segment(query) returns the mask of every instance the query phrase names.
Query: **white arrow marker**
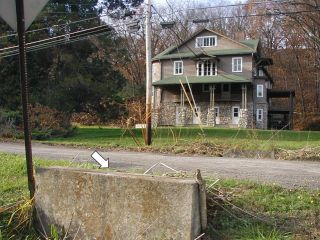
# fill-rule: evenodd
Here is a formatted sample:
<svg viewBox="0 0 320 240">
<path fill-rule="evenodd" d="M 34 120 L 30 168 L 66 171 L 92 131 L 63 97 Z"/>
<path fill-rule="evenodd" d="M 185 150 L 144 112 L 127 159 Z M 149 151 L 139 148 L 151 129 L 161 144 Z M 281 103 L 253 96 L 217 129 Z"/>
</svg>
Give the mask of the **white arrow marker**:
<svg viewBox="0 0 320 240">
<path fill-rule="evenodd" d="M 109 168 L 109 159 L 108 157 L 106 161 L 97 151 L 96 151 L 92 153 L 91 156 L 96 162 L 100 164 L 100 168 Z"/>
</svg>

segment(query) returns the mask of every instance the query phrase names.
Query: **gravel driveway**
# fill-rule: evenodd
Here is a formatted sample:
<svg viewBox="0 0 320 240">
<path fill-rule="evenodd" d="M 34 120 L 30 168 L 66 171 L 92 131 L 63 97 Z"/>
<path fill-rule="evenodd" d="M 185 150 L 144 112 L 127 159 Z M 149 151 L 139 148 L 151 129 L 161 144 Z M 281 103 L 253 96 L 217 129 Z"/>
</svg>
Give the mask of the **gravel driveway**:
<svg viewBox="0 0 320 240">
<path fill-rule="evenodd" d="M 154 164 L 161 162 L 177 170 L 187 171 L 189 173 L 194 172 L 197 168 L 201 170 L 202 174 L 219 178 L 249 179 L 264 183 L 275 183 L 287 188 L 299 188 L 320 189 L 320 162 L 300 161 L 292 161 L 268 159 L 225 158 L 219 157 L 191 156 L 169 155 L 150 153 L 144 153 L 120 151 L 109 151 L 107 152 L 99 151 L 105 158 L 109 157 L 110 161 L 110 167 L 118 169 L 138 169 L 145 170 Z M 43 144 L 33 143 L 33 155 L 39 157 L 50 160 L 55 159 L 82 162 L 94 162 L 90 156 L 94 149 L 86 149 L 72 148 L 60 146 L 51 146 Z M 0 152 L 24 154 L 24 145 L 21 143 L 9 143 L 0 143 Z"/>
</svg>

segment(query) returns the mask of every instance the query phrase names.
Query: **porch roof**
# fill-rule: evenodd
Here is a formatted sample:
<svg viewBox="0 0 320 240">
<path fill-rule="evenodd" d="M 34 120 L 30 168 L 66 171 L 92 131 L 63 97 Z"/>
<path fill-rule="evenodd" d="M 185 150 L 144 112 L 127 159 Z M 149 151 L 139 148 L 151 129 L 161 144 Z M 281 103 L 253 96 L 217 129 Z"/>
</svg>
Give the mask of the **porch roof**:
<svg viewBox="0 0 320 240">
<path fill-rule="evenodd" d="M 249 83 L 252 81 L 249 79 L 247 79 L 241 76 L 230 74 L 224 74 L 226 75 L 208 76 L 189 76 L 187 77 L 188 81 L 190 84 L 194 84 L 198 83 L 200 84 L 221 83 Z M 174 85 L 179 85 L 181 80 L 183 84 L 187 84 L 186 76 L 173 76 L 171 77 L 154 82 L 153 81 L 153 86 Z"/>
<path fill-rule="evenodd" d="M 204 52 L 200 50 L 194 50 L 192 53 L 191 51 L 168 54 L 174 47 L 171 48 L 167 50 L 169 51 L 165 51 L 159 54 L 152 59 L 153 61 L 162 60 L 188 58 L 192 58 L 200 56 L 204 54 Z M 217 50 L 205 51 L 205 54 L 212 57 L 230 55 L 243 55 L 255 53 L 257 51 L 247 48 L 249 49 L 225 49 Z"/>
</svg>

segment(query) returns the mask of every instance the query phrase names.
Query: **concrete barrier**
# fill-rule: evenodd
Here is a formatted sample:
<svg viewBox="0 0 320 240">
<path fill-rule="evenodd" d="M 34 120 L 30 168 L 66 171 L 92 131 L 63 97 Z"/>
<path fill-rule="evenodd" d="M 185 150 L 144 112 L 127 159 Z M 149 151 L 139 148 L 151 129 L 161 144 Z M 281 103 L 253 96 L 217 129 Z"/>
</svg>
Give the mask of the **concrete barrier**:
<svg viewBox="0 0 320 240">
<path fill-rule="evenodd" d="M 95 171 L 55 167 L 38 169 L 36 175 L 36 185 L 35 204 L 40 230 L 50 234 L 50 226 L 54 225 L 57 229 L 62 229 L 73 239 L 128 240 L 139 240 L 143 239 L 150 240 L 162 239 L 193 240 L 201 233 L 199 193 L 199 185 L 195 180 L 120 173 Z"/>
</svg>

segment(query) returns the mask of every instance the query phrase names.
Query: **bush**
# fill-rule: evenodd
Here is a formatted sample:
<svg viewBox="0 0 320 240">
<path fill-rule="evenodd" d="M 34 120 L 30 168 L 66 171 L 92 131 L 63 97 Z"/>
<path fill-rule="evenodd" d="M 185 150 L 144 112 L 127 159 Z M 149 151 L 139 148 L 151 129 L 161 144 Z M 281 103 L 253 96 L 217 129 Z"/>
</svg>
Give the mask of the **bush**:
<svg viewBox="0 0 320 240">
<path fill-rule="evenodd" d="M 320 116 L 315 116 L 311 118 L 306 121 L 306 124 L 304 128 L 303 129 L 303 130 L 312 131 L 320 131 Z"/>
<path fill-rule="evenodd" d="M 19 135 L 18 132 L 17 126 L 21 124 L 22 122 L 22 116 L 21 112 L 17 111 L 13 111 L 2 109 L 0 109 L 0 137 L 10 138 L 15 137 L 18 135 Z"/>
<path fill-rule="evenodd" d="M 58 137 L 66 137 L 72 135 L 75 129 L 71 124 L 70 115 L 48 107 L 38 104 L 36 104 L 30 108 L 30 123 L 32 131 L 32 138 L 39 140 L 47 139 L 53 136 Z"/>
<path fill-rule="evenodd" d="M 71 122 L 76 123 L 83 125 L 98 125 L 102 124 L 101 120 L 97 115 L 85 112 L 81 112 L 79 113 L 73 113 L 71 118 Z"/>
</svg>

